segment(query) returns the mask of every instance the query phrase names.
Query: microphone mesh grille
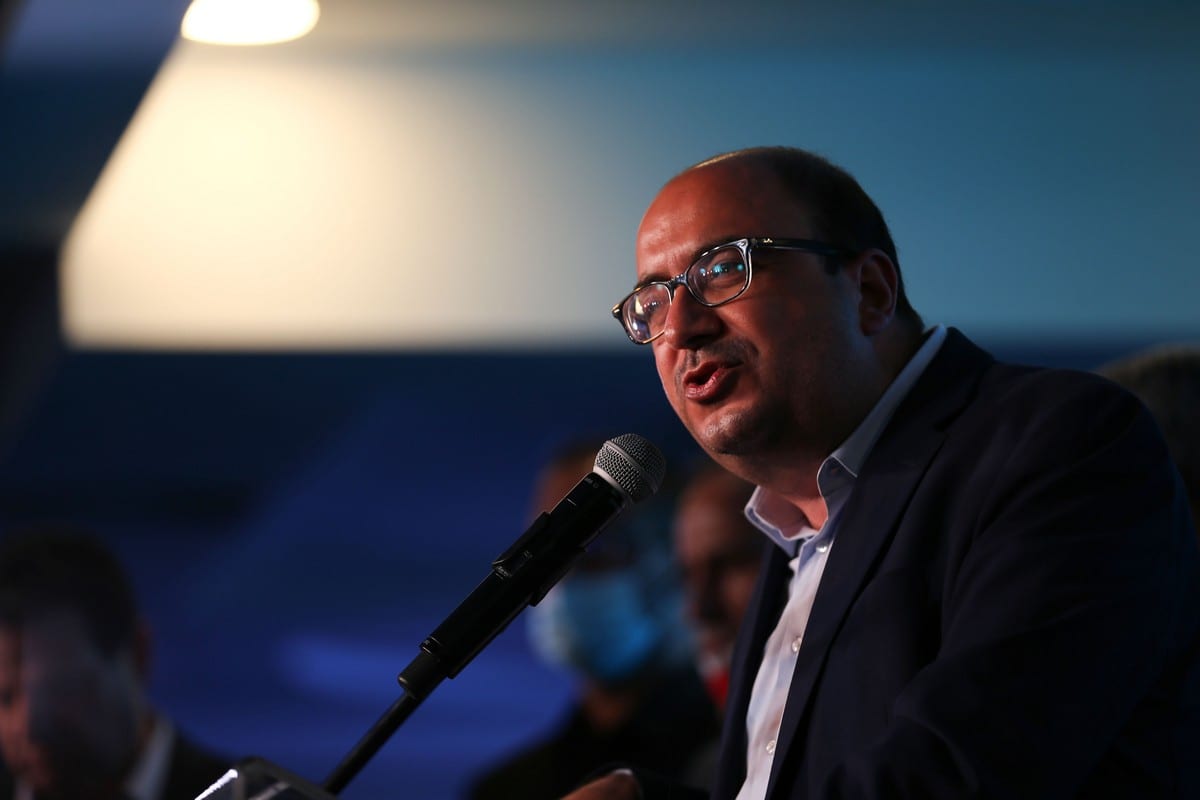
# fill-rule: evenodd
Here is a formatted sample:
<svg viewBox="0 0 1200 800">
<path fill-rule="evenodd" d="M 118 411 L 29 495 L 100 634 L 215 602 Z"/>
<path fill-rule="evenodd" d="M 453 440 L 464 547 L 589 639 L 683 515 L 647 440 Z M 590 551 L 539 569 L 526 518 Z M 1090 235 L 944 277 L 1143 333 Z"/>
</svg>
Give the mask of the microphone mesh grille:
<svg viewBox="0 0 1200 800">
<path fill-rule="evenodd" d="M 610 476 L 620 489 L 635 503 L 644 500 L 659 489 L 665 474 L 665 460 L 659 449 L 643 437 L 635 434 L 624 434 L 606 441 L 596 458 L 595 465 L 596 470 Z"/>
</svg>

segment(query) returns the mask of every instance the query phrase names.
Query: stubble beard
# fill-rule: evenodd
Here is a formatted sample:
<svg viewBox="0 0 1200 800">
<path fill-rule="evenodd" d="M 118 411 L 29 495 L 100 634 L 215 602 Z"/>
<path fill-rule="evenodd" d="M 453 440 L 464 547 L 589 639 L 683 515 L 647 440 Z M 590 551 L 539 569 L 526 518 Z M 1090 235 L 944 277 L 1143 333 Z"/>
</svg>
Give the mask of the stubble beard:
<svg viewBox="0 0 1200 800">
<path fill-rule="evenodd" d="M 749 407 L 722 409 L 704 422 L 700 435 L 693 434 L 699 443 L 714 456 L 723 456 L 754 461 L 774 451 L 783 442 L 787 428 L 786 409 L 765 407 L 758 402 Z"/>
<path fill-rule="evenodd" d="M 781 467 L 790 469 L 810 463 L 814 475 L 821 460 L 835 448 L 826 441 L 827 432 L 823 430 L 805 430 L 799 410 L 784 402 L 771 402 L 761 395 L 754 404 L 724 409 L 706 419 L 693 436 L 712 458 L 731 472 L 755 484 L 768 483 Z"/>
</svg>

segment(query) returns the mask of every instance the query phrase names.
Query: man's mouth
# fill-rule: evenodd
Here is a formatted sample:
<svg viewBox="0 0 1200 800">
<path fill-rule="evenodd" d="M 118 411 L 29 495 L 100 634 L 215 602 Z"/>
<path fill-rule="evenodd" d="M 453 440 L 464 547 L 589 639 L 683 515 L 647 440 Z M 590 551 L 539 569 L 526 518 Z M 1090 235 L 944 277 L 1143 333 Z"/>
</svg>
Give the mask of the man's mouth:
<svg viewBox="0 0 1200 800">
<path fill-rule="evenodd" d="M 720 398 L 733 384 L 736 364 L 729 362 L 707 361 L 685 372 L 682 377 L 681 383 L 684 395 L 689 400 L 702 403 L 712 402 Z"/>
</svg>

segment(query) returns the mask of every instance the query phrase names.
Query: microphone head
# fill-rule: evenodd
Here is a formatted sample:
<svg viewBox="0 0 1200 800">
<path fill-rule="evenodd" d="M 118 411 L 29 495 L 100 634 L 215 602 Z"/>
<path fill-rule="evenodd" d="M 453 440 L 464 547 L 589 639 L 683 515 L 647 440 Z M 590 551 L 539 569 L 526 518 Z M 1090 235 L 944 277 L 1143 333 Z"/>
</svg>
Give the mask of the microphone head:
<svg viewBox="0 0 1200 800">
<path fill-rule="evenodd" d="M 665 474 L 665 460 L 658 448 L 641 436 L 634 434 L 624 434 L 607 440 L 596 457 L 594 470 L 635 503 L 646 499 L 660 488 Z"/>
</svg>

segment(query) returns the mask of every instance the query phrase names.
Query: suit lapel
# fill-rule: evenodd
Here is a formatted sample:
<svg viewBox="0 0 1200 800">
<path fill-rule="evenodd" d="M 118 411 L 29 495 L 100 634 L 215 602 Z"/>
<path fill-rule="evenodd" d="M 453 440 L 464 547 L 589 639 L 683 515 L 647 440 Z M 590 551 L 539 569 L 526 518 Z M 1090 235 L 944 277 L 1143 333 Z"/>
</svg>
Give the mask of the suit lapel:
<svg viewBox="0 0 1200 800">
<path fill-rule="evenodd" d="M 835 540 L 816 595 L 789 690 L 766 797 L 773 795 L 781 767 L 795 748 L 803 749 L 801 726 L 831 646 L 854 601 L 873 574 L 892 537 L 910 497 L 943 442 L 947 421 L 957 415 L 970 397 L 982 371 L 992 359 L 952 328 L 940 351 L 897 410 L 867 460 L 839 520 Z"/>
<path fill-rule="evenodd" d="M 729 696 L 727 700 L 718 767 L 711 796 L 715 799 L 735 797 L 745 779 L 747 743 L 746 720 L 752 687 L 766 642 L 775 626 L 786 600 L 789 577 L 788 556 L 778 547 L 772 544 L 766 554 L 750 607 L 750 611 L 743 623 L 733 657 Z"/>
</svg>

